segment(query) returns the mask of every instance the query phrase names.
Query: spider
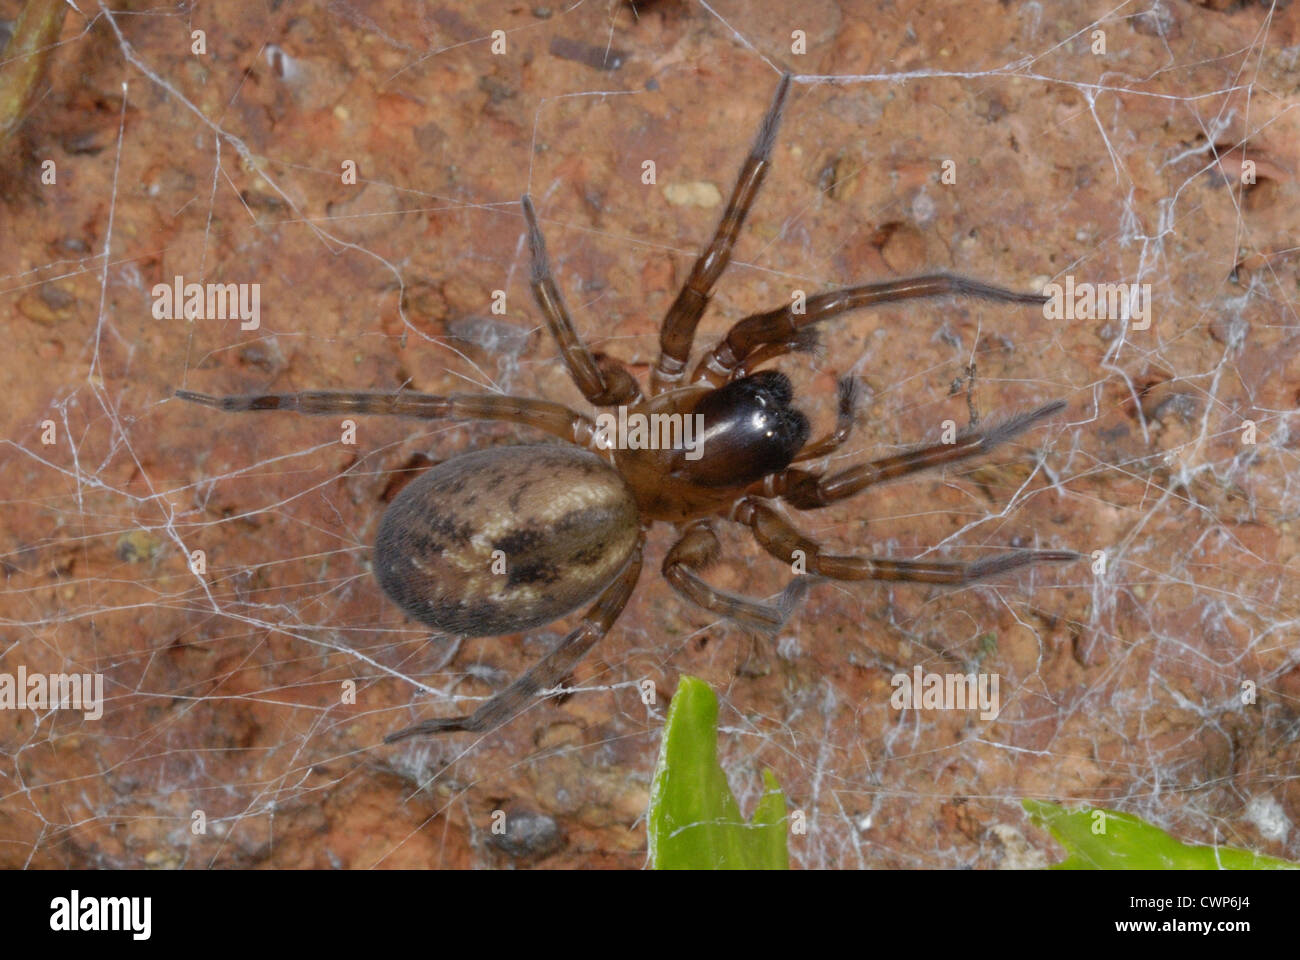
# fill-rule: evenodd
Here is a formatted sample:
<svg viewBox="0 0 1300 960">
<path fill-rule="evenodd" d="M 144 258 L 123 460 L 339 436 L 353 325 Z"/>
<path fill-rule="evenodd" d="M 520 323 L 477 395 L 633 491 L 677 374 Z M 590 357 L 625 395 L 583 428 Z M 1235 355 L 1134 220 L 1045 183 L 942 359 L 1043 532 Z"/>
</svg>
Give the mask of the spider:
<svg viewBox="0 0 1300 960">
<path fill-rule="evenodd" d="M 936 274 L 849 287 L 809 297 L 801 314 L 789 306 L 743 318 L 687 373 L 695 331 L 768 170 L 791 80 L 784 74 L 738 177 L 724 215 L 663 320 L 648 396 L 621 362 L 590 350 L 578 335 L 555 280 L 533 205 L 526 194 L 521 201 L 531 255 L 531 288 L 573 380 L 591 405 L 617 408 L 628 417 L 681 414 L 704 427 L 694 451 L 680 432 L 665 446 L 625 443 L 616 449 L 589 416 L 543 399 L 498 395 L 307 391 L 284 394 L 213 396 L 178 389 L 177 397 L 226 411 L 295 410 L 305 414 L 384 414 L 426 419 L 507 421 L 549 433 L 567 444 L 512 445 L 465 453 L 429 469 L 404 487 L 382 515 L 374 552 L 374 573 L 384 591 L 408 616 L 446 635 L 475 636 L 513 635 L 551 622 L 594 600 L 579 625 L 539 662 L 469 715 L 429 719 L 386 736 L 385 742 L 448 731 L 489 731 L 511 719 L 539 693 L 555 686 L 610 629 L 623 610 L 640 576 L 646 531 L 654 521 L 672 523 L 681 535 L 663 561 L 662 574 L 679 595 L 713 613 L 756 631 L 772 632 L 785 622 L 809 579 L 879 580 L 961 585 L 1038 562 L 1078 560 L 1074 552 L 1020 550 L 970 563 L 827 554 L 772 506 L 778 499 L 802 511 L 826 507 L 886 480 L 979 455 L 1066 407 L 1056 401 L 958 438 L 828 473 L 790 465 L 830 455 L 851 435 L 856 398 L 851 379 L 841 382 L 835 430 L 810 442 L 807 417 L 792 406 L 792 382 L 780 372 L 755 369 L 772 358 L 809 349 L 815 325 L 852 309 L 921 298 L 960 294 L 1013 304 L 1041 305 L 1045 299 L 954 275 Z M 711 587 L 700 575 L 722 553 L 714 525 L 721 518 L 747 526 L 763 550 L 786 563 L 802 558 L 802 572 L 774 604 Z"/>
</svg>

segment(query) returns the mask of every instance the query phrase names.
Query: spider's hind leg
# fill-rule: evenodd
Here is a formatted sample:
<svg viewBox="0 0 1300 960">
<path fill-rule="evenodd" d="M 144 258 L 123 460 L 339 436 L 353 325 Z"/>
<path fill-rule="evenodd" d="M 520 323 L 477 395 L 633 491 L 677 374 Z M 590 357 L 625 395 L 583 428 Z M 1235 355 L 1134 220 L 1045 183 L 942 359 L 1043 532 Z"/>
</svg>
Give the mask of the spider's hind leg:
<svg viewBox="0 0 1300 960">
<path fill-rule="evenodd" d="M 553 650 L 524 674 L 469 715 L 430 719 L 385 736 L 384 743 L 392 743 L 412 736 L 457 731 L 486 733 L 507 722 L 528 707 L 535 694 L 554 686 L 572 671 L 593 645 L 606 635 L 622 612 L 638 580 L 641 570 L 644 538 L 642 534 L 621 574 L 602 594 L 585 615 L 581 623 Z"/>
</svg>

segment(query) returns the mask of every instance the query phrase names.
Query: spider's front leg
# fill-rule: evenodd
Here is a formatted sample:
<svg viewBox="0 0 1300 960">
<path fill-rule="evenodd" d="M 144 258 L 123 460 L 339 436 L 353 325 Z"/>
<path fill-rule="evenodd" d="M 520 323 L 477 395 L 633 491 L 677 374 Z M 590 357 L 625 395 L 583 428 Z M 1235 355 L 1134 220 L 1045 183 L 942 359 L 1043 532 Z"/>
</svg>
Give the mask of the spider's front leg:
<svg viewBox="0 0 1300 960">
<path fill-rule="evenodd" d="M 590 403 L 600 406 L 634 404 L 643 396 L 635 379 L 616 359 L 603 355 L 593 355 L 578 335 L 553 275 L 544 241 L 530 197 L 526 194 L 521 201 L 527 226 L 531 256 L 531 285 L 535 298 L 558 345 L 573 380 Z"/>
<path fill-rule="evenodd" d="M 957 275 L 935 274 L 919 277 L 868 284 L 831 291 L 807 298 L 802 313 L 795 313 L 795 304 L 744 318 L 734 324 L 722 340 L 697 363 L 691 382 L 720 386 L 752 370 L 758 357 L 768 357 L 791 351 L 812 325 L 855 309 L 916 299 L 958 295 L 1008 303 L 1042 306 L 1047 299 L 1044 295 L 1009 290 Z"/>
<path fill-rule="evenodd" d="M 747 215 L 757 196 L 771 163 L 770 158 L 791 78 L 784 73 L 749 154 L 743 164 L 723 216 L 708 247 L 698 256 L 690 274 L 664 319 L 660 334 L 661 353 L 651 374 L 651 394 L 655 395 L 680 386 L 686 371 L 697 326 L 708 303 L 712 289 L 728 264 L 737 238 Z"/>
<path fill-rule="evenodd" d="M 1066 401 L 1058 400 L 1028 412 L 958 437 L 955 443 L 938 443 L 850 467 L 829 475 L 796 468 L 790 468 L 767 477 L 751 486 L 748 491 L 751 495 L 784 500 L 799 509 L 817 509 L 855 495 L 872 485 L 945 464 L 979 456 L 1026 430 L 1036 423 L 1065 409 Z"/>
<path fill-rule="evenodd" d="M 532 398 L 487 394 L 464 394 L 434 395 L 410 392 L 387 393 L 340 391 L 305 391 L 296 393 L 213 396 L 182 389 L 175 391 L 176 398 L 230 412 L 289 410 L 310 415 L 348 414 L 355 415 L 393 415 L 420 419 L 491 420 L 517 423 L 533 427 L 584 447 L 592 445 L 596 427 L 589 418 L 560 404 Z"/>
<path fill-rule="evenodd" d="M 583 621 L 551 652 L 524 674 L 470 715 L 427 720 L 386 736 L 383 742 L 391 743 L 416 735 L 458 731 L 486 733 L 507 722 L 528 707 L 535 695 L 554 686 L 572 671 L 593 645 L 606 635 L 622 612 L 635 587 L 641 571 L 644 536 L 643 530 L 621 574 L 602 594 L 584 616 Z"/>
</svg>

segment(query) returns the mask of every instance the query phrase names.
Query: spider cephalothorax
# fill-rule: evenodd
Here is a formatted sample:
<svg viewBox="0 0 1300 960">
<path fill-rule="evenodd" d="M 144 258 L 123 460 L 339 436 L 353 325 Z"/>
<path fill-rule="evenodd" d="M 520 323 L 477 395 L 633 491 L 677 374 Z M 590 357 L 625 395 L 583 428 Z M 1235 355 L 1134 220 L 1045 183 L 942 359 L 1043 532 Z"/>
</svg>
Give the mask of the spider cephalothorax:
<svg viewBox="0 0 1300 960">
<path fill-rule="evenodd" d="M 712 241 L 697 261 L 662 324 L 659 354 L 647 396 L 621 363 L 590 352 L 576 332 L 554 279 L 534 209 L 527 195 L 521 202 L 531 250 L 533 292 L 575 383 L 592 405 L 619 410 L 605 423 L 550 401 L 501 395 L 325 392 L 214 397 L 183 390 L 177 396 L 226 411 L 291 410 L 312 414 L 387 414 L 429 419 L 481 419 L 518 422 L 569 443 L 505 447 L 463 454 L 428 470 L 398 493 L 380 521 L 374 573 L 385 591 L 409 616 L 441 632 L 472 636 L 509 634 L 546 624 L 594 600 L 578 626 L 540 662 L 469 716 L 429 719 L 385 739 L 452 730 L 488 730 L 508 720 L 536 694 L 560 681 L 619 617 L 640 575 L 646 528 L 655 521 L 673 523 L 682 535 L 663 562 L 663 576 L 688 600 L 749 628 L 768 631 L 781 626 L 791 605 L 767 603 L 710 587 L 700 574 L 721 552 L 713 524 L 720 519 L 746 524 L 765 551 L 812 576 L 843 580 L 887 580 L 961 584 L 1033 563 L 1076 559 L 1073 552 L 1017 550 L 970 564 L 827 554 L 772 507 L 778 499 L 800 509 L 818 509 L 856 494 L 872 484 L 983 453 L 1065 407 L 1058 401 L 962 437 L 829 473 L 790 466 L 827 455 L 844 443 L 852 428 L 856 393 L 850 381 L 841 382 L 838 425 L 830 435 L 810 441 L 808 421 L 794 406 L 790 380 L 758 364 L 808 347 L 812 325 L 855 308 L 917 298 L 964 294 L 1014 304 L 1042 305 L 1044 298 L 945 273 L 857 286 L 809 297 L 800 313 L 790 306 L 744 318 L 687 374 L 695 330 L 767 171 L 790 79 L 784 75 Z M 646 436 L 612 436 L 608 427 L 633 422 Z"/>
</svg>

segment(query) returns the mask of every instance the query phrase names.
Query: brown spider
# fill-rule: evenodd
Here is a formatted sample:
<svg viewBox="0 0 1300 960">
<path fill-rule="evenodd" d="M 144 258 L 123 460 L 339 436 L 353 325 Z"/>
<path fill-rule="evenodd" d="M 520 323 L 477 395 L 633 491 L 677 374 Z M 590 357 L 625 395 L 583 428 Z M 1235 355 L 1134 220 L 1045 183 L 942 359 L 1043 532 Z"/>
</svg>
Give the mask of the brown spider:
<svg viewBox="0 0 1300 960">
<path fill-rule="evenodd" d="M 704 427 L 695 448 L 679 429 L 668 445 L 626 444 L 615 450 L 593 419 L 559 404 L 523 396 L 318 391 L 215 397 L 179 389 L 177 397 L 229 411 L 294 410 L 309 414 L 386 414 L 428 419 L 482 419 L 523 423 L 574 445 L 502 446 L 457 456 L 425 472 L 402 490 L 382 516 L 375 549 L 375 575 L 388 596 L 411 617 L 441 632 L 466 636 L 509 635 L 551 622 L 595 598 L 579 626 L 537 664 L 469 716 L 430 719 L 387 736 L 386 743 L 425 732 L 490 730 L 512 718 L 536 694 L 557 684 L 610 628 L 625 607 L 641 572 L 645 530 L 655 521 L 671 522 L 682 534 L 661 567 L 666 580 L 686 599 L 748 628 L 770 632 L 784 623 L 807 578 L 796 577 L 778 604 L 765 603 L 711 587 L 699 575 L 721 552 L 712 521 L 719 516 L 748 526 L 763 549 L 786 563 L 800 558 L 808 574 L 838 580 L 888 580 L 960 585 L 1035 562 L 1076 560 L 1075 552 L 1021 550 L 969 564 L 830 555 L 786 521 L 769 502 L 778 498 L 799 509 L 817 509 L 854 495 L 875 483 L 983 453 L 1066 406 L 1061 400 L 960 438 L 826 474 L 789 465 L 827 455 L 846 441 L 853 422 L 854 390 L 842 381 L 837 429 L 810 443 L 808 420 L 793 406 L 789 379 L 758 364 L 808 347 L 814 324 L 859 307 L 927 297 L 966 295 L 1009 303 L 1041 305 L 1043 296 L 1006 290 L 963 277 L 939 274 L 845 288 L 808 298 L 803 314 L 787 307 L 743 318 L 686 376 L 694 333 L 767 170 L 791 77 L 784 75 L 740 174 L 721 222 L 664 319 L 649 397 L 619 361 L 590 351 L 577 334 L 555 281 L 530 198 L 521 199 L 531 250 L 531 287 L 573 379 L 589 402 L 657 423 L 655 414 Z"/>
</svg>

